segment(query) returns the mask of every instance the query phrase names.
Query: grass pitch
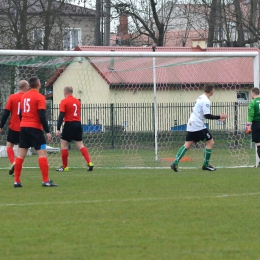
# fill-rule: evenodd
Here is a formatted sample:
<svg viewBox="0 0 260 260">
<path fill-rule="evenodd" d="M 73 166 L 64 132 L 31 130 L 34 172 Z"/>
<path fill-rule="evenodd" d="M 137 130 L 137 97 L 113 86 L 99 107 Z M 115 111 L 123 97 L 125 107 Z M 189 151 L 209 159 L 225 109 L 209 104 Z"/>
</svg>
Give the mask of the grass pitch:
<svg viewBox="0 0 260 260">
<path fill-rule="evenodd" d="M 259 259 L 260 254 L 259 219 L 260 197 L 260 169 L 247 168 L 227 169 L 219 169 L 214 172 L 205 172 L 199 169 L 193 170 L 184 170 L 180 173 L 175 173 L 169 169 L 107 169 L 95 168 L 93 172 L 88 172 L 84 169 L 72 169 L 68 172 L 58 173 L 53 169 L 50 170 L 50 177 L 59 184 L 58 188 L 41 188 L 41 178 L 39 169 L 24 169 L 22 176 L 23 188 L 13 188 L 13 180 L 6 170 L 0 170 L 0 188 L 1 192 L 0 213 L 0 255 L 1 260 L 20 259 L 54 260 L 61 259 L 163 259 L 208 259 Z"/>
</svg>

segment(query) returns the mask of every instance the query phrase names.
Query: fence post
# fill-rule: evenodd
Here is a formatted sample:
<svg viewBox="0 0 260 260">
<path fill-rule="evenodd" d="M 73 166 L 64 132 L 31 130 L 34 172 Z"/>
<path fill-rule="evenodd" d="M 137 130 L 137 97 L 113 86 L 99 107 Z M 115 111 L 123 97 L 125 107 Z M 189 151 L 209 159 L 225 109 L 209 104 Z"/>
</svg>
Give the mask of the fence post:
<svg viewBox="0 0 260 260">
<path fill-rule="evenodd" d="M 234 105 L 234 127 L 235 133 L 234 131 L 235 137 L 235 146 L 237 149 L 238 143 L 237 137 L 238 133 L 238 102 L 235 102 Z"/>
<path fill-rule="evenodd" d="M 111 140 L 112 138 L 111 143 L 113 150 L 114 148 L 114 105 L 112 102 L 110 105 L 110 122 L 111 136 Z"/>
</svg>

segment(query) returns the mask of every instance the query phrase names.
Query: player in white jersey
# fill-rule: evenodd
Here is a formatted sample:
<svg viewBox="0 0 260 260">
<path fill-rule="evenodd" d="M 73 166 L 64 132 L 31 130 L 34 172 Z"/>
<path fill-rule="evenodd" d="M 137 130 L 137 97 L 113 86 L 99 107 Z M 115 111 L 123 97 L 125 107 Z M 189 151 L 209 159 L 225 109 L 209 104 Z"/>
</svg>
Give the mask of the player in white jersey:
<svg viewBox="0 0 260 260">
<path fill-rule="evenodd" d="M 210 102 L 209 98 L 213 95 L 214 91 L 214 84 L 204 84 L 204 93 L 198 97 L 192 110 L 192 112 L 188 121 L 187 127 L 187 131 L 186 140 L 184 144 L 178 151 L 175 160 L 171 166 L 171 167 L 175 172 L 179 172 L 178 166 L 179 160 L 183 157 L 187 150 L 191 148 L 194 142 L 206 141 L 204 152 L 204 162 L 202 168 L 204 170 L 214 171 L 217 169 L 210 165 L 209 162 L 211 155 L 212 149 L 214 145 L 214 139 L 209 131 L 206 127 L 205 122 L 206 119 L 213 119 L 223 121 L 225 121 L 228 116 L 229 115 L 221 113 L 219 116 L 210 114 Z"/>
</svg>

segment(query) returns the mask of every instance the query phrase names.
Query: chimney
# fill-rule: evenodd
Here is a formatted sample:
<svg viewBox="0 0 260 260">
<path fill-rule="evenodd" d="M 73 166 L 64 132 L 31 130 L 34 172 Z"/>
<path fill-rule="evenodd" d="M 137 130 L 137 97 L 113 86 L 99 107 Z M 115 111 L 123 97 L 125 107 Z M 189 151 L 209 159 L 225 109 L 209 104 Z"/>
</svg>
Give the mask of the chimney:
<svg viewBox="0 0 260 260">
<path fill-rule="evenodd" d="M 125 14 L 120 14 L 119 20 L 119 24 L 117 34 L 119 36 L 123 36 L 128 34 L 128 16 Z"/>
<path fill-rule="evenodd" d="M 192 39 L 192 48 L 199 48 L 203 50 L 205 50 L 207 48 L 207 44 L 206 39 Z"/>
</svg>

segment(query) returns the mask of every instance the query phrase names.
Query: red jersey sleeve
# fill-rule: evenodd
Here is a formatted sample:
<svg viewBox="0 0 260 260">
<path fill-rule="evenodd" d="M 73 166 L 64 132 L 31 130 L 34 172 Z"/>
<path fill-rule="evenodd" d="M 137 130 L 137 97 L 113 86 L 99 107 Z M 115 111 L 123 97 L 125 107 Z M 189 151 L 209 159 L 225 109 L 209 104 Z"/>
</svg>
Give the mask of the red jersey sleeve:
<svg viewBox="0 0 260 260">
<path fill-rule="evenodd" d="M 21 102 L 21 98 L 23 94 L 22 92 L 18 92 L 18 93 L 10 95 L 10 96 L 7 102 L 5 109 L 9 110 L 11 112 L 11 116 L 9 122 L 9 128 L 13 130 L 14 131 L 20 131 L 20 117 L 19 117 Z"/>
<path fill-rule="evenodd" d="M 12 95 L 10 95 L 10 97 L 8 99 L 5 109 L 10 110 L 8 111 L 12 111 Z"/>
</svg>

